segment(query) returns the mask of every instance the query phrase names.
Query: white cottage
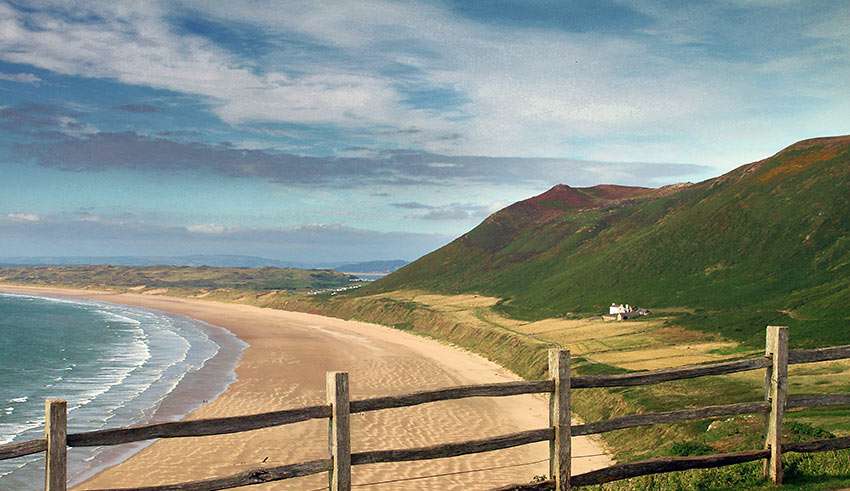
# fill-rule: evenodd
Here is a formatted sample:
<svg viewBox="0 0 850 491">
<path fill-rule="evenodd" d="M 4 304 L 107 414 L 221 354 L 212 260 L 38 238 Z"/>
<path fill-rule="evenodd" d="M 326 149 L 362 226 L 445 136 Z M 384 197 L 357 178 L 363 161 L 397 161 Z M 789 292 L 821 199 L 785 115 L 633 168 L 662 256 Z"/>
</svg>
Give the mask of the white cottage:
<svg viewBox="0 0 850 491">
<path fill-rule="evenodd" d="M 609 315 L 625 314 L 632 311 L 631 306 L 627 304 L 625 305 L 621 304 L 617 305 L 616 303 L 612 303 L 609 309 Z"/>
<path fill-rule="evenodd" d="M 633 317 L 649 315 L 649 310 L 635 307 L 628 304 L 620 304 L 612 303 L 610 307 L 608 316 L 602 316 L 610 320 L 621 320 L 628 319 Z"/>
</svg>

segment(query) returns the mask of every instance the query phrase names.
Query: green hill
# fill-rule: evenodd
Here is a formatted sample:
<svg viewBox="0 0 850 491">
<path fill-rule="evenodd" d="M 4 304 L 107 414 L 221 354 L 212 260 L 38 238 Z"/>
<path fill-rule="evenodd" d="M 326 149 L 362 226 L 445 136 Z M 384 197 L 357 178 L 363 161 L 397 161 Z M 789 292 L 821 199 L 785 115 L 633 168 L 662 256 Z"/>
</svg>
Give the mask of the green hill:
<svg viewBox="0 0 850 491">
<path fill-rule="evenodd" d="M 462 237 L 375 283 L 366 292 L 416 288 L 440 292 L 476 292 L 505 298 L 500 308 L 517 318 L 534 319 L 577 313 L 601 313 L 612 301 L 654 308 L 673 307 L 695 309 L 680 319 L 683 323 L 716 331 L 742 341 L 758 344 L 766 323 L 778 322 L 791 325 L 799 344 L 837 344 L 850 340 L 850 135 L 801 141 L 767 159 L 740 167 L 724 175 L 700 183 L 652 189 L 605 185 L 579 189 L 559 185 L 543 194 L 512 205 L 496 213 Z"/>
<path fill-rule="evenodd" d="M 353 276 L 330 270 L 311 270 L 267 267 L 259 268 L 214 267 L 204 266 L 125 266 L 103 265 L 71 265 L 67 266 L 30 266 L 0 267 L 0 282 L 49 286 L 64 286 L 88 288 L 97 287 L 126 289 L 130 288 L 140 292 L 167 288 L 171 294 L 177 294 L 177 290 L 201 290 L 234 289 L 259 292 L 279 290 L 290 292 L 347 287 L 352 285 Z"/>
</svg>

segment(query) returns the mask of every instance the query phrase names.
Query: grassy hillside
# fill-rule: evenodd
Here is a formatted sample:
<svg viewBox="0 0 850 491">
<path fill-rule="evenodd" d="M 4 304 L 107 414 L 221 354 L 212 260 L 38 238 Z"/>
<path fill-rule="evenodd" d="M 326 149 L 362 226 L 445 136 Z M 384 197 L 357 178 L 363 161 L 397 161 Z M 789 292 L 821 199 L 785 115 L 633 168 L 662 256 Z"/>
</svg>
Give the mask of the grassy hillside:
<svg viewBox="0 0 850 491">
<path fill-rule="evenodd" d="M 763 349 L 765 324 L 790 324 L 792 346 L 810 347 L 850 343 L 850 204 L 850 136 L 801 141 L 771 157 L 701 183 L 654 189 L 608 186 L 577 188 L 560 186 L 497 212 L 464 236 L 354 294 L 331 301 L 325 309 L 339 315 L 387 323 L 387 297 L 424 305 L 407 308 L 413 313 L 390 320 L 432 336 L 430 325 L 417 320 L 417 311 L 436 312 L 455 321 L 455 330 L 436 335 L 477 351 L 525 375 L 539 373 L 544 368 L 529 353 L 502 349 L 509 341 L 492 342 L 496 334 L 510 331 L 509 340 L 532 349 L 539 342 L 568 348 L 576 355 L 577 373 L 612 373 L 756 354 Z M 757 400 L 762 396 L 762 373 L 679 381 L 655 386 L 579 392 L 574 399 L 574 411 L 587 420 L 691 406 Z M 708 431 L 712 420 L 611 432 L 603 436 L 621 461 L 651 457 L 760 448 L 763 419 L 741 417 L 718 421 L 718 430 Z M 767 489 L 758 464 L 663 475 L 606 485 L 604 489 Z M 834 489 L 848 486 L 847 452 L 791 458 L 786 462 L 790 489 Z M 795 393 L 846 392 L 848 363 L 793 368 L 790 390 Z M 789 441 L 823 432 L 848 435 L 847 409 L 789 413 L 784 438 Z M 585 315 L 604 312 L 612 301 L 649 307 L 659 314 L 646 320 L 606 324 Z M 502 299 L 485 309 L 477 305 L 470 316 L 457 302 L 477 294 Z M 479 343 L 458 338 L 456 332 L 480 331 L 485 323 L 490 329 Z M 452 296 L 435 302 L 438 293 Z"/>
<path fill-rule="evenodd" d="M 765 324 L 791 324 L 791 342 L 796 348 L 850 343 L 850 314 L 843 309 L 850 299 L 850 136 L 800 142 L 774 156 L 702 183 L 654 189 L 616 186 L 577 188 L 562 186 L 499 211 L 460 239 L 354 294 L 298 296 L 273 281 L 276 270 L 248 270 L 210 282 L 204 267 L 173 273 L 157 280 L 116 271 L 35 277 L 32 269 L 22 272 L 30 281 L 88 285 L 145 285 L 147 292 L 174 294 L 369 321 L 456 344 L 493 360 L 529 379 L 544 377 L 548 347 L 570 348 L 577 374 L 618 373 L 752 356 L 763 351 Z M 576 391 L 572 410 L 587 421 L 639 413 L 763 399 L 763 372 L 677 381 L 652 386 Z M 603 435 L 618 460 L 629 461 L 664 455 L 684 455 L 760 448 L 763 441 L 763 418 L 741 417 L 627 429 Z M 712 470 L 669 474 L 604 485 L 604 489 L 627 490 L 769 489 L 757 463 Z M 848 452 L 789 457 L 785 464 L 790 489 L 834 489 L 849 486 Z M 830 434 L 850 436 L 849 409 L 832 408 L 788 413 L 784 438 L 791 442 Z M 850 390 L 850 361 L 791 367 L 791 394 L 844 393 Z M 601 312 L 613 301 L 651 307 L 656 315 L 635 321 L 608 323 L 584 314 Z"/>
<path fill-rule="evenodd" d="M 656 308 L 686 306 L 697 311 L 684 317 L 682 322 L 755 345 L 761 343 L 763 325 L 775 322 L 791 325 L 798 345 L 847 343 L 850 296 L 850 136 L 804 140 L 765 160 L 743 166 L 723 176 L 700 183 L 653 190 L 615 186 L 576 188 L 557 186 L 544 194 L 502 209 L 464 236 L 375 283 L 367 292 L 415 288 L 447 293 L 478 292 L 506 299 L 499 307 L 516 318 L 539 319 L 573 313 L 601 312 L 613 301 Z"/>
<path fill-rule="evenodd" d="M 158 266 L 142 267 L 97 265 L 93 266 L 49 266 L 0 268 L 0 281 L 9 283 L 87 287 L 130 288 L 139 290 L 162 289 L 190 289 L 194 290 L 237 289 L 256 291 L 279 290 L 294 291 L 336 288 L 352 285 L 350 275 L 328 270 L 307 270 L 287 268 L 238 268 Z"/>
</svg>

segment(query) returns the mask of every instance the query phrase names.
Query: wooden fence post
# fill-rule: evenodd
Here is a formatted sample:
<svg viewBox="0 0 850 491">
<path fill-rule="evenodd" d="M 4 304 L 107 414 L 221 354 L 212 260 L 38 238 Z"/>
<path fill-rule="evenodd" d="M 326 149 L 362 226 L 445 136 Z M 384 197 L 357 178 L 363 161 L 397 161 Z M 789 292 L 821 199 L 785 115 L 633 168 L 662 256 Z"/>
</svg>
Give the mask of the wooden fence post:
<svg viewBox="0 0 850 491">
<path fill-rule="evenodd" d="M 327 401 L 332 406 L 332 415 L 329 421 L 329 428 L 328 435 L 332 466 L 329 472 L 329 491 L 351 491 L 351 458 L 350 435 L 350 406 L 348 372 L 328 372 L 326 381 Z"/>
<path fill-rule="evenodd" d="M 45 399 L 45 436 L 46 440 L 45 479 L 44 491 L 66 491 L 67 481 L 67 401 L 60 399 Z"/>
<path fill-rule="evenodd" d="M 570 489 L 571 463 L 571 439 L 570 394 L 570 354 L 568 350 L 550 349 L 548 358 L 549 364 L 549 376 L 554 382 L 554 391 L 550 396 L 550 425 L 554 430 L 554 438 L 550 443 L 550 475 L 554 481 L 556 491 L 565 491 Z"/>
<path fill-rule="evenodd" d="M 764 473 L 774 484 L 780 485 L 783 479 L 782 456 L 782 425 L 787 395 L 788 357 L 788 328 L 784 326 L 768 326 L 767 330 L 765 355 L 772 357 L 772 367 L 768 368 L 765 381 L 765 392 L 770 404 L 770 412 L 768 416 L 765 447 L 770 449 L 770 458 L 764 465 Z"/>
</svg>

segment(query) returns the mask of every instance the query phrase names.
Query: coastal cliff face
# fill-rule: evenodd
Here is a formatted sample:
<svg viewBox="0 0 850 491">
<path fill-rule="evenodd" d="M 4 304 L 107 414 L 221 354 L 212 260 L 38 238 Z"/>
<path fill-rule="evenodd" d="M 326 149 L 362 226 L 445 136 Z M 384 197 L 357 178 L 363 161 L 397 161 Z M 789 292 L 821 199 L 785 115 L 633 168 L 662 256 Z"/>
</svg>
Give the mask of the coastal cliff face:
<svg viewBox="0 0 850 491">
<path fill-rule="evenodd" d="M 512 205 L 492 215 L 469 233 L 370 286 L 364 293 L 414 288 L 447 293 L 478 292 L 506 299 L 499 308 L 515 317 L 534 319 L 577 313 L 602 312 L 613 300 L 653 307 L 688 307 L 698 310 L 693 320 L 718 325 L 734 320 L 730 311 L 747 312 L 747 324 L 759 327 L 752 331 L 731 329 L 721 334 L 755 343 L 765 322 L 778 321 L 794 325 L 800 343 L 827 344 L 846 342 L 846 335 L 835 327 L 848 317 L 845 305 L 850 305 L 850 136 L 810 139 L 795 144 L 762 161 L 744 165 L 724 175 L 703 182 L 652 189 L 617 186 L 578 188 L 560 185 L 540 195 Z"/>
</svg>

